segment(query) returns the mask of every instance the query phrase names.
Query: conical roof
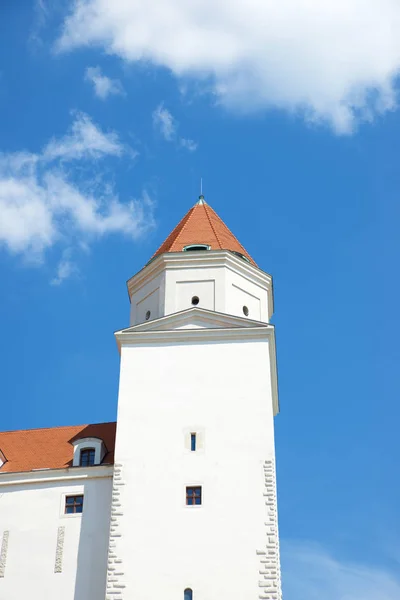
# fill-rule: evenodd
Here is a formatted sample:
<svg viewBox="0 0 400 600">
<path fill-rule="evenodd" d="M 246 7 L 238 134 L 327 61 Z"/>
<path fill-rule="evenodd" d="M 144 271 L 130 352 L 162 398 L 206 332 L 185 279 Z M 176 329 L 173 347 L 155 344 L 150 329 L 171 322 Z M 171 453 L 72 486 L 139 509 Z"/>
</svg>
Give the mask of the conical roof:
<svg viewBox="0 0 400 600">
<path fill-rule="evenodd" d="M 256 264 L 244 248 L 218 215 L 205 201 L 203 196 L 200 196 L 199 200 L 186 214 L 159 248 L 154 255 L 155 256 L 168 252 L 181 252 L 186 246 L 195 245 L 208 245 L 211 250 L 229 250 L 244 256 L 253 264 Z"/>
</svg>

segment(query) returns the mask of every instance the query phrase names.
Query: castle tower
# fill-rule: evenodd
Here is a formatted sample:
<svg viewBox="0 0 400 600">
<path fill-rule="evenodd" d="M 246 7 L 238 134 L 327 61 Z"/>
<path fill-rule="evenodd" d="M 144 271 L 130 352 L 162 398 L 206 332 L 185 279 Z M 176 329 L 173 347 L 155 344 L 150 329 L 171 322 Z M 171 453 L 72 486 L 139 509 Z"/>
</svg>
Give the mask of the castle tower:
<svg viewBox="0 0 400 600">
<path fill-rule="evenodd" d="M 269 322 L 273 309 L 272 279 L 254 261 L 214 211 L 201 196 L 142 270 L 127 281 L 131 307 L 130 327 L 115 333 L 121 357 L 116 446 L 106 600 L 223 600 L 281 600 L 275 473 L 274 429 L 273 418 L 279 411 L 277 385 L 274 328 Z"/>
</svg>

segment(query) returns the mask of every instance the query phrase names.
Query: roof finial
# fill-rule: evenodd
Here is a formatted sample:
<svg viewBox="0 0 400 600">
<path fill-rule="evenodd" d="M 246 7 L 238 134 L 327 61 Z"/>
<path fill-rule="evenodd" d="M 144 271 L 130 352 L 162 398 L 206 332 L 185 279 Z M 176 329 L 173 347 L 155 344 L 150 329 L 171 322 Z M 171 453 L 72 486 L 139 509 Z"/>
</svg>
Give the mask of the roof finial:
<svg viewBox="0 0 400 600">
<path fill-rule="evenodd" d="M 203 180 L 204 179 L 200 178 L 200 194 L 199 199 L 197 203 L 197 204 L 201 205 L 205 203 L 203 192 Z"/>
</svg>

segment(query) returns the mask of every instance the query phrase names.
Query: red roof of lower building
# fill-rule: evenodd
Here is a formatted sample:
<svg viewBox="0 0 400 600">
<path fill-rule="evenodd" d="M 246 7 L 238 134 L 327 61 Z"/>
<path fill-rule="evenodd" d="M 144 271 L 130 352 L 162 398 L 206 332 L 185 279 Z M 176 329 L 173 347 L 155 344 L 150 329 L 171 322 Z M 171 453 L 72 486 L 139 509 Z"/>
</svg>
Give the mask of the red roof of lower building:
<svg viewBox="0 0 400 600">
<path fill-rule="evenodd" d="M 0 432 L 0 451 L 7 461 L 0 467 L 0 475 L 5 472 L 24 472 L 39 469 L 60 469 L 72 466 L 74 448 L 72 442 L 81 438 L 92 437 L 100 438 L 104 443 L 108 451 L 101 464 L 114 464 L 114 454 L 116 427 L 115 421 L 106 423 L 38 429 L 23 430 Z"/>
<path fill-rule="evenodd" d="M 180 252 L 187 246 L 201 244 L 208 245 L 211 250 L 228 250 L 239 253 L 244 256 L 254 265 L 254 261 L 234 235 L 211 207 L 201 198 L 187 213 L 159 248 L 154 255 L 155 256 L 168 252 Z"/>
</svg>

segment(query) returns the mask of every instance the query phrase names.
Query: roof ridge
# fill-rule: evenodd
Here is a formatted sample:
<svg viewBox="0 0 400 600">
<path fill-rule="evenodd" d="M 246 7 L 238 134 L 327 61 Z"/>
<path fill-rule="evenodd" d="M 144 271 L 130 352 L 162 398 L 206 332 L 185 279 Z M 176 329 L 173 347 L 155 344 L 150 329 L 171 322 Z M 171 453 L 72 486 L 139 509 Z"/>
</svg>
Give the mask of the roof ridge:
<svg viewBox="0 0 400 600">
<path fill-rule="evenodd" d="M 235 235 L 222 219 L 217 214 L 212 207 L 208 205 L 208 206 L 213 213 L 217 216 L 227 229 L 234 239 L 242 249 L 244 254 L 249 255 L 247 251 Z M 216 233 L 215 234 L 217 239 L 222 247 L 222 245 Z M 207 215 L 208 217 L 208 212 Z M 214 232 L 214 227 L 213 230 Z"/>
<path fill-rule="evenodd" d="M 177 236 L 178 237 L 183 229 L 184 229 L 186 224 L 190 217 L 193 212 L 196 205 L 194 205 L 182 218 L 174 228 L 172 231 L 164 240 L 153 255 L 153 257 L 160 253 L 160 252 L 165 244 L 167 243 L 170 238 L 173 238 L 174 233 L 179 230 L 179 232 Z"/>
<path fill-rule="evenodd" d="M 212 222 L 210 218 L 210 216 L 207 209 L 208 204 L 204 204 L 204 207 L 207 218 L 210 224 L 210 226 L 221 249 L 222 249 L 222 244 L 219 238 Z"/>
<path fill-rule="evenodd" d="M 201 206 L 196 203 L 189 212 L 188 217 L 185 222 L 175 239 L 175 242 L 177 242 L 179 238 L 182 234 L 187 225 L 194 213 L 197 206 Z"/>
<path fill-rule="evenodd" d="M 41 431 L 59 429 L 67 429 L 79 427 L 97 426 L 101 425 L 116 424 L 116 421 L 106 421 L 108 422 L 92 423 L 72 425 L 62 425 L 50 427 L 41 427 L 24 429 L 8 430 L 4 431 L 0 430 L 0 434 L 12 433 L 16 433 L 36 431 Z"/>
</svg>

